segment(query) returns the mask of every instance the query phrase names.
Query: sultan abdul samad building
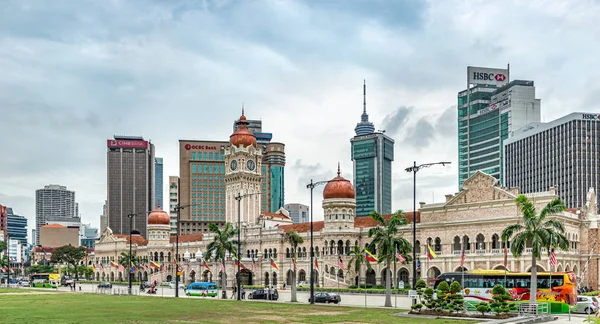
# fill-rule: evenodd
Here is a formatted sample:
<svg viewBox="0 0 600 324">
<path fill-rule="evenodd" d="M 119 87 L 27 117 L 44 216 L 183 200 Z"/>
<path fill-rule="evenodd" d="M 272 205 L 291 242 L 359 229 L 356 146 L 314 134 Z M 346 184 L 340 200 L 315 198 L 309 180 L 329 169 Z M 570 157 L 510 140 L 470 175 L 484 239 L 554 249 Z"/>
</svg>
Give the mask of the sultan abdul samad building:
<svg viewBox="0 0 600 324">
<path fill-rule="evenodd" d="M 417 251 L 419 268 L 416 275 L 432 279 L 441 273 L 459 270 L 461 247 L 466 246 L 465 269 L 504 269 L 502 246 L 500 234 L 506 226 L 522 220 L 514 201 L 519 193 L 517 188 L 501 188 L 496 179 L 484 173 L 478 172 L 464 182 L 463 189 L 454 195 L 447 195 L 443 203 L 421 204 L 417 217 Z M 304 238 L 304 244 L 298 247 L 297 281 L 308 281 L 310 268 L 310 223 L 293 224 L 286 210 L 281 209 L 276 213 L 260 212 L 260 194 L 243 198 L 241 202 L 241 231 L 244 255 L 241 260 L 247 269 L 241 272 L 242 285 L 266 284 L 281 287 L 284 282 L 291 284 L 293 268 L 290 247 L 284 235 L 294 229 Z M 350 181 L 342 177 L 338 167 L 338 174 L 324 187 L 322 204 L 324 221 L 314 222 L 314 243 L 319 267 L 315 274 L 318 285 L 342 287 L 355 284 L 358 277 L 370 284 L 385 284 L 385 269 L 383 264 L 373 264 L 373 269 L 368 274 L 364 265 L 360 274 L 343 271 L 338 267 L 338 254 L 346 266 L 350 258 L 348 254 L 354 244 L 363 247 L 369 243 L 368 230 L 377 224 L 369 217 L 355 217 L 355 190 Z M 147 220 L 147 237 L 134 235 L 132 241 L 133 251 L 148 264 L 152 261 L 164 265 L 166 269 L 137 268 L 135 272 L 136 279 L 171 281 L 175 273 L 173 261 L 177 259 L 183 268 L 182 281 L 217 281 L 220 285 L 222 273 L 219 265 L 213 260 L 206 262 L 210 270 L 201 263 L 208 245 L 213 239 L 212 234 L 180 235 L 180 255 L 175 255 L 175 237 L 170 235 L 169 214 L 158 209 L 151 212 Z M 567 251 L 557 250 L 558 271 L 574 271 L 580 279 L 580 284 L 598 288 L 598 258 L 592 258 L 587 269 L 583 269 L 590 253 L 598 253 L 598 220 L 595 194 L 591 188 L 587 205 L 577 209 L 569 209 L 556 217 L 564 222 L 571 249 Z M 238 122 L 238 129 L 230 137 L 230 146 L 225 149 L 226 169 L 226 220 L 237 226 L 237 201 L 233 198 L 239 193 L 246 195 L 260 192 L 261 149 L 257 149 L 255 136 L 246 129 L 246 117 L 242 114 Z M 127 280 L 127 273 L 109 265 L 111 261 L 117 262 L 122 252 L 129 253 L 129 235 L 114 234 L 108 227 L 98 242 L 90 262 L 95 264 L 95 280 Z M 509 271 L 530 271 L 530 251 L 520 258 L 509 256 L 508 267 Z M 548 191 L 526 195 L 540 208 L 557 196 L 553 188 Z M 412 264 L 397 264 L 395 276 L 408 284 L 412 279 Z M 232 256 L 228 256 L 225 263 L 227 286 L 233 287 L 235 276 Z M 409 224 L 401 228 L 400 234 L 412 242 L 413 213 L 405 213 Z M 428 243 L 439 257 L 431 261 L 427 261 L 426 252 Z M 548 258 L 546 254 L 538 264 L 539 270 L 548 270 Z M 278 270 L 270 265 L 270 256 L 277 262 Z"/>
</svg>

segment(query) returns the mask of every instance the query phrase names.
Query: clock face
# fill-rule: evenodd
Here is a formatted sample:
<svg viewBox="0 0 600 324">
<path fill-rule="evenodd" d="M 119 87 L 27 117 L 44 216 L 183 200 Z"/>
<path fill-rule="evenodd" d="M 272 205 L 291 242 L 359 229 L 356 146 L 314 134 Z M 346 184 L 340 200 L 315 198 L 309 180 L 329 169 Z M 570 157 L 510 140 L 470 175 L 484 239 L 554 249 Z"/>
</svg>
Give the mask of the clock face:
<svg viewBox="0 0 600 324">
<path fill-rule="evenodd" d="M 247 168 L 252 171 L 255 169 L 255 162 L 252 160 L 248 160 L 247 163 Z"/>
<path fill-rule="evenodd" d="M 230 164 L 230 169 L 232 170 L 236 170 L 237 168 L 237 160 L 232 160 Z"/>
</svg>

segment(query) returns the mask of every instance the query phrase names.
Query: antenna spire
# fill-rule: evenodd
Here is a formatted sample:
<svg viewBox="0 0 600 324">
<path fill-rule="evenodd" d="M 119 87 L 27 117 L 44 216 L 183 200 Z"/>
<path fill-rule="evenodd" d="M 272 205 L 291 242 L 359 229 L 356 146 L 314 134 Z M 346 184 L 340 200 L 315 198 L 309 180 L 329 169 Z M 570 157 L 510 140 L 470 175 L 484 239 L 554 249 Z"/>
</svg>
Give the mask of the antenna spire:
<svg viewBox="0 0 600 324">
<path fill-rule="evenodd" d="M 364 79 L 363 90 L 363 113 L 366 114 L 366 79 Z"/>
</svg>

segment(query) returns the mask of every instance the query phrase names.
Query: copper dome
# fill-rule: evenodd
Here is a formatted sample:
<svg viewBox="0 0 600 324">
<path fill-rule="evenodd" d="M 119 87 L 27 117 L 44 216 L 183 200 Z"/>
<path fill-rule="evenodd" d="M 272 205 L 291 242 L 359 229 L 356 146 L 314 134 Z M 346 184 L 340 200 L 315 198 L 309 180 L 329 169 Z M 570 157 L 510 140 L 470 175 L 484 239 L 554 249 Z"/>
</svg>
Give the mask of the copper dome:
<svg viewBox="0 0 600 324">
<path fill-rule="evenodd" d="M 323 194 L 323 199 L 340 198 L 348 198 L 352 199 L 355 198 L 355 193 L 354 188 L 350 181 L 340 176 L 340 168 L 338 162 L 338 172 L 336 177 L 328 182 L 324 189 Z"/>
<path fill-rule="evenodd" d="M 243 147 L 252 146 L 256 147 L 257 144 L 255 135 L 250 131 L 247 128 L 248 123 L 246 118 L 244 115 L 244 110 L 242 107 L 242 114 L 236 124 L 238 128 L 230 137 L 230 144 L 237 147 L 237 146 L 242 145 Z"/>
<path fill-rule="evenodd" d="M 160 204 L 159 204 L 157 209 L 154 210 L 150 213 L 147 221 L 149 225 L 170 225 L 170 218 L 168 214 L 160 208 Z"/>
</svg>

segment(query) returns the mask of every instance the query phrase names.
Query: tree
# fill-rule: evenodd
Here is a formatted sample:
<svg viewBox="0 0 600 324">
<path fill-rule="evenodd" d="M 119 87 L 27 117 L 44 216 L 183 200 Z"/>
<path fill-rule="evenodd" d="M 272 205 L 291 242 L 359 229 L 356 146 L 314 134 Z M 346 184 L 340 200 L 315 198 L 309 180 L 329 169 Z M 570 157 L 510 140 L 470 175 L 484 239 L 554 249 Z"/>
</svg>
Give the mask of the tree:
<svg viewBox="0 0 600 324">
<path fill-rule="evenodd" d="M 296 254 L 297 246 L 305 241 L 303 239 L 297 232 L 292 230 L 286 234 L 286 238 L 292 247 L 292 257 L 295 263 L 296 261 Z M 297 302 L 296 289 L 296 270 L 295 267 L 292 273 L 291 297 L 291 302 Z"/>
<path fill-rule="evenodd" d="M 368 236 L 373 239 L 370 245 L 377 246 L 378 262 L 383 262 L 385 259 L 386 269 L 386 290 L 385 307 L 391 307 L 391 283 L 392 279 L 391 276 L 390 265 L 392 258 L 395 258 L 396 248 L 398 248 L 400 253 L 405 254 L 412 251 L 412 247 L 406 239 L 397 237 L 398 231 L 398 227 L 407 223 L 404 214 L 401 210 L 399 210 L 387 220 L 381 215 L 375 211 L 371 212 L 370 217 L 376 221 L 379 225 L 369 229 Z"/>
<path fill-rule="evenodd" d="M 129 268 L 131 265 L 132 262 L 134 265 L 138 264 L 139 260 L 139 259 L 133 251 L 131 256 L 130 257 L 129 253 L 122 252 L 119 259 L 120 259 L 119 263 L 125 267 L 123 268 Z"/>
<path fill-rule="evenodd" d="M 215 261 L 223 263 L 222 284 L 222 298 L 227 299 L 226 288 L 227 290 L 225 254 L 229 253 L 237 256 L 236 249 L 238 242 L 234 237 L 237 233 L 237 229 L 232 227 L 231 223 L 227 222 L 221 229 L 216 224 L 212 223 L 209 224 L 209 229 L 213 234 L 213 241 L 208 244 L 207 249 L 206 258 L 215 260 Z"/>
<path fill-rule="evenodd" d="M 450 293 L 450 286 L 446 281 L 442 281 L 438 286 L 437 288 L 437 292 L 436 309 L 439 311 L 443 311 L 446 307 L 448 304 L 448 298 L 447 298 Z"/>
<path fill-rule="evenodd" d="M 482 315 L 484 315 L 491 310 L 488 303 L 486 302 L 481 302 L 476 306 L 476 310 L 482 313 Z"/>
<path fill-rule="evenodd" d="M 427 286 L 426 282 L 422 279 L 419 279 L 416 283 L 415 289 L 419 298 L 419 302 L 422 302 L 422 299 L 421 299 L 424 293 L 424 291 L 427 287 Z M 433 295 L 433 289 L 431 294 Z"/>
<path fill-rule="evenodd" d="M 498 316 L 501 313 L 507 313 L 512 310 L 516 310 L 516 305 L 513 303 L 508 304 L 508 301 L 512 299 L 510 295 L 502 285 L 496 284 L 492 289 L 492 296 L 493 302 L 489 303 L 491 310 L 495 311 Z"/>
<path fill-rule="evenodd" d="M 368 270 L 372 269 L 370 262 L 366 260 L 365 254 L 365 250 L 360 248 L 359 246 L 355 245 L 349 252 L 350 259 L 348 262 L 348 268 L 347 273 L 349 273 L 352 269 L 359 279 L 358 285 L 360 288 L 360 272 L 362 264 L 366 264 Z M 365 284 L 364 288 L 366 288 L 366 277 L 365 280 Z"/>
<path fill-rule="evenodd" d="M 459 293 L 463 290 L 459 282 L 455 281 L 453 281 L 449 288 L 449 290 L 450 294 L 446 297 L 451 299 L 450 300 L 450 309 L 451 313 L 453 311 L 457 312 L 463 310 L 464 304 L 464 298 L 462 294 Z"/>
<path fill-rule="evenodd" d="M 70 243 L 69 245 L 61 246 L 53 251 L 51 261 L 54 263 L 65 263 L 68 265 L 72 265 L 74 269 L 75 267 L 87 254 L 87 248 L 83 246 L 77 247 L 73 247 Z"/>
<path fill-rule="evenodd" d="M 28 274 L 41 273 L 54 273 L 56 272 L 56 268 L 52 267 L 54 266 L 46 265 L 33 265 L 26 269 L 26 273 Z"/>
<path fill-rule="evenodd" d="M 7 249 L 7 245 L 6 242 L 2 241 L 0 241 L 0 253 L 1 253 L 5 250 Z"/>
<path fill-rule="evenodd" d="M 541 258 L 541 252 L 542 248 L 548 248 L 552 245 L 557 245 L 563 250 L 567 250 L 569 245 L 568 239 L 564 236 L 564 225 L 559 219 L 549 219 L 549 216 L 561 214 L 566 208 L 562 201 L 558 198 L 551 201 L 537 214 L 534 203 L 524 195 L 520 194 L 515 201 L 518 208 L 522 214 L 523 224 L 517 224 L 511 225 L 504 229 L 502 233 L 502 240 L 506 242 L 512 239 L 512 243 L 510 249 L 514 257 L 518 258 L 524 253 L 527 244 L 531 244 L 531 278 L 530 303 L 535 304 L 537 293 L 537 268 L 536 261 Z"/>
</svg>

